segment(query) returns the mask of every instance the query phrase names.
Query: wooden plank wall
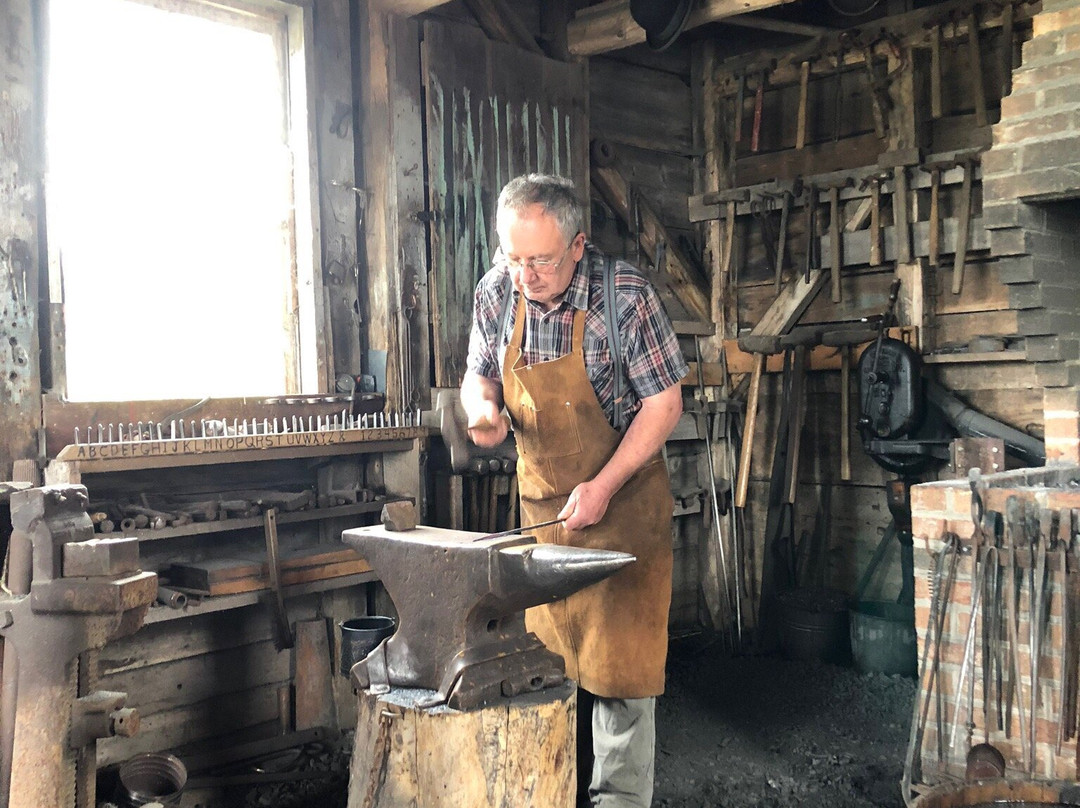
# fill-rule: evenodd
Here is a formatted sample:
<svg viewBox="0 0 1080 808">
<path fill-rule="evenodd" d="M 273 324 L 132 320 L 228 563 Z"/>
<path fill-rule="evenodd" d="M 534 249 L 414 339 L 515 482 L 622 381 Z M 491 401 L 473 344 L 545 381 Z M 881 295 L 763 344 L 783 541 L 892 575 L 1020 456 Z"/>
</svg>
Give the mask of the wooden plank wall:
<svg viewBox="0 0 1080 808">
<path fill-rule="evenodd" d="M 488 39 L 477 28 L 435 21 L 424 24 L 423 65 L 427 104 L 429 207 L 431 214 L 431 278 L 434 343 L 435 386 L 456 388 L 463 377 L 475 285 L 489 267 L 497 244 L 493 221 L 498 191 L 511 177 L 533 170 L 570 176 L 583 188 L 588 178 L 586 129 L 587 95 L 583 66 L 560 63 Z"/>
<path fill-rule="evenodd" d="M 110 738 L 98 743 L 98 765 L 121 762 L 137 752 L 152 749 L 170 750 L 214 738 L 238 738 L 278 721 L 278 690 L 291 684 L 293 673 L 292 650 L 277 651 L 270 637 L 273 633 L 269 611 L 260 605 L 229 612 L 221 612 L 152 624 L 130 637 L 108 645 L 99 655 L 100 688 L 128 693 L 128 705 L 137 707 L 141 721 L 140 733 L 130 738 Z M 289 601 L 289 617 L 294 622 L 323 618 L 318 594 Z M 336 633 L 335 621 L 366 612 L 364 586 L 349 590 L 347 608 L 327 620 L 327 629 Z M 343 726 L 348 727 L 348 717 L 342 716 Z M 330 648 L 337 645 L 336 635 Z"/>
<path fill-rule="evenodd" d="M 944 9 L 925 9 L 899 17 L 897 51 L 875 57 L 881 75 L 890 74 L 888 130 L 885 139 L 875 136 L 869 85 L 861 55 L 848 49 L 839 75 L 840 101 L 837 118 L 835 62 L 838 43 L 828 40 L 801 50 L 762 50 L 718 65 L 712 85 L 721 103 L 722 145 L 733 145 L 736 91 L 741 76 L 746 76 L 742 135 L 731 151 L 718 154 L 725 175 L 720 187 L 734 187 L 874 166 L 888 150 L 918 146 L 927 157 L 989 146 L 990 126 L 976 126 L 965 11 L 952 4 Z M 960 294 L 951 292 L 953 255 L 952 224 L 960 206 L 958 178 L 942 187 L 941 205 L 944 228 L 940 266 L 930 268 L 925 257 L 899 268 L 890 255 L 881 267 L 870 267 L 866 233 L 852 233 L 846 240 L 841 302 L 833 303 L 827 287 L 808 308 L 799 323 L 826 326 L 882 313 L 895 274 L 902 276 L 900 324 L 918 326 L 923 353 L 940 353 L 962 347 L 975 336 L 1002 337 L 1010 350 L 1023 350 L 1006 286 L 999 280 L 986 232 L 975 227 Z M 810 373 L 800 473 L 800 505 L 795 536 L 823 521 L 828 546 L 826 583 L 851 591 L 890 518 L 881 484 L 890 476 L 865 456 L 853 424 L 839 424 L 839 373 Z M 927 371 L 974 407 L 1013 426 L 1040 433 L 1042 392 L 1036 383 L 1033 366 L 1024 362 L 961 362 L 944 355 Z M 737 329 L 751 329 L 777 295 L 759 226 L 751 215 L 739 215 L 734 260 Z M 1001 34 L 999 8 L 979 6 L 980 36 L 988 125 L 996 120 L 1008 62 L 1017 63 L 1020 43 L 1030 35 L 1030 10 L 1019 4 L 1014 42 L 1006 44 Z M 778 373 L 765 378 L 756 432 L 747 525 L 756 543 L 759 575 L 772 447 L 780 405 Z M 908 173 L 915 188 L 907 202 L 914 227 L 916 251 L 925 256 L 930 204 L 927 173 L 914 166 Z M 929 31 L 934 23 L 942 24 L 942 115 L 931 116 Z M 807 240 L 802 209 L 793 214 L 787 234 L 791 260 L 784 274 L 784 283 L 803 270 Z M 800 62 L 811 62 L 806 148 L 795 150 Z M 848 484 L 839 480 L 839 435 L 844 428 L 851 435 L 853 478 Z M 765 75 L 759 150 L 751 151 L 754 91 Z M 900 567 L 895 550 L 884 562 L 891 567 L 886 588 L 896 595 Z M 881 212 L 883 226 L 893 225 L 893 195 L 885 193 Z M 862 199 L 842 203 L 841 223 L 851 220 Z M 979 175 L 974 182 L 973 218 L 982 215 Z M 718 271 L 719 255 L 712 255 L 714 273 Z M 819 219 L 819 235 L 828 214 Z M 931 471 L 925 480 L 944 472 Z"/>
<path fill-rule="evenodd" d="M 640 198 L 655 211 L 671 234 L 694 246 L 684 251 L 693 256 L 699 253 L 695 231 L 688 221 L 686 198 L 692 191 L 694 145 L 691 131 L 693 119 L 689 81 L 689 59 L 675 54 L 660 59 L 642 54 L 642 47 L 619 51 L 611 57 L 595 57 L 589 60 L 590 112 L 589 124 L 590 138 L 604 141 L 614 148 L 615 166 Z M 634 228 L 621 220 L 594 194 L 593 240 L 603 249 L 645 265 L 649 259 L 634 246 Z M 640 57 L 650 63 L 643 65 L 632 60 Z"/>
</svg>

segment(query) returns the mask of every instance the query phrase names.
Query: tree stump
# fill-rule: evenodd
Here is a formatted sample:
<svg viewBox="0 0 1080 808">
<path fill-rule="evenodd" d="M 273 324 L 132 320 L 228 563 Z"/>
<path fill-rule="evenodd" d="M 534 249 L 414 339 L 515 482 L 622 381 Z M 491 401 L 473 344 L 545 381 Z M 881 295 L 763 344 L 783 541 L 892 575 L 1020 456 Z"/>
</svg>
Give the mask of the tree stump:
<svg viewBox="0 0 1080 808">
<path fill-rule="evenodd" d="M 574 808 L 576 781 L 576 685 L 569 680 L 561 686 L 502 700 L 486 707 L 464 713 L 444 706 L 425 708 L 417 706 L 434 695 L 432 690 L 396 689 L 383 696 L 359 693 L 357 728 L 350 772 L 348 808 L 395 808 L 412 805 L 427 808 L 519 808 L 523 806 Z"/>
</svg>

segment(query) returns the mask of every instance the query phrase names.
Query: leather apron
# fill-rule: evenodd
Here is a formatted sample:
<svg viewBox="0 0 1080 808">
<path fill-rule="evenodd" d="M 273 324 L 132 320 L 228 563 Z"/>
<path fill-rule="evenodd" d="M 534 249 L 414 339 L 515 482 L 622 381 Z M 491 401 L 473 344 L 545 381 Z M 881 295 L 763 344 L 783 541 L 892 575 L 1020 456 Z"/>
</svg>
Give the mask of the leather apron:
<svg viewBox="0 0 1080 808">
<path fill-rule="evenodd" d="M 526 624 L 549 649 L 565 658 L 567 675 L 592 694 L 608 698 L 643 698 L 663 693 L 673 564 L 671 533 L 673 505 L 666 465 L 658 453 L 613 496 L 601 522 L 579 531 L 566 531 L 560 524 L 533 532 L 538 542 L 617 550 L 634 554 L 638 559 L 612 576 L 561 601 L 527 610 Z M 613 455 L 623 436 L 609 424 L 586 371 L 583 353 L 585 310 L 575 311 L 570 352 L 554 360 L 526 366 L 522 360 L 526 299 L 519 296 L 513 335 L 506 350 L 502 370 L 504 400 L 513 423 L 519 457 L 517 468 L 523 525 L 555 519 L 574 487 L 595 477 Z"/>
</svg>

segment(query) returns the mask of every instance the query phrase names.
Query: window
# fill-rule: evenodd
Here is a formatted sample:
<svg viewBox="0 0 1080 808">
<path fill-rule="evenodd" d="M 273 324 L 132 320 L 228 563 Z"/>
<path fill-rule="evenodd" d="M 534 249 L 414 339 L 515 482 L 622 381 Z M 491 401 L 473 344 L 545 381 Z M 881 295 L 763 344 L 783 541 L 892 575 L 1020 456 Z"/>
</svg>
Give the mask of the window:
<svg viewBox="0 0 1080 808">
<path fill-rule="evenodd" d="M 290 81 L 297 50 L 298 9 L 268 4 L 240 7 L 186 0 L 50 0 L 47 102 L 47 211 L 51 300 L 64 300 L 66 397 L 75 401 L 244 396 L 314 391 L 317 386 L 314 329 L 314 257 L 295 245 L 313 243 L 303 81 Z"/>
</svg>

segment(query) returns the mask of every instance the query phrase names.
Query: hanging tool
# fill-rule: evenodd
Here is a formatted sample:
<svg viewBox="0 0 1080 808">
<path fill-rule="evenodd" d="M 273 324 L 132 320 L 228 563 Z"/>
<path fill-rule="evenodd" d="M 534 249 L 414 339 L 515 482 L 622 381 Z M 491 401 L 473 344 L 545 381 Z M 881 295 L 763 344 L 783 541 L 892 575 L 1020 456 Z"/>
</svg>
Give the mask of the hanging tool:
<svg viewBox="0 0 1080 808">
<path fill-rule="evenodd" d="M 725 230 L 721 271 L 721 277 L 730 279 L 730 274 L 734 264 L 735 240 L 737 221 L 737 206 L 739 202 L 746 203 L 750 198 L 749 189 L 736 189 L 727 191 L 717 192 L 714 197 L 716 205 L 722 203 L 726 206 L 724 226 Z"/>
<path fill-rule="evenodd" d="M 986 99 L 982 67 L 981 46 L 979 32 L 978 10 L 977 6 L 973 6 L 967 18 L 967 23 L 969 35 L 968 44 L 968 58 L 967 71 L 972 81 L 972 90 L 975 107 L 976 126 L 983 127 L 988 125 Z"/>
<path fill-rule="evenodd" d="M 972 208 L 972 190 L 974 169 L 976 157 L 972 156 L 967 156 L 959 159 L 964 173 L 961 191 L 952 280 L 952 294 L 957 295 L 961 292 L 970 232 Z"/>
<path fill-rule="evenodd" d="M 820 244 L 817 236 L 816 221 L 817 216 L 818 190 L 817 185 L 811 184 L 807 188 L 807 197 L 804 207 L 806 218 L 807 245 L 805 259 L 803 278 L 804 283 L 809 283 L 811 271 L 820 267 Z"/>
<path fill-rule="evenodd" d="M 860 190 L 870 189 L 870 224 L 869 229 L 870 241 L 868 262 L 870 266 L 880 266 L 882 262 L 881 196 L 881 185 L 885 178 L 885 175 L 873 175 L 865 178 L 860 182 Z"/>
<path fill-rule="evenodd" d="M 706 427 L 704 436 L 710 484 L 709 493 L 712 509 L 720 566 L 719 572 L 723 585 L 724 595 L 727 602 L 727 610 L 729 615 L 734 611 L 736 618 L 735 632 L 737 648 L 741 647 L 741 608 L 739 602 L 739 595 L 737 590 L 733 605 L 728 580 L 728 570 L 721 527 L 713 453 L 707 414 L 703 409 L 703 416 L 706 420 Z M 697 368 L 697 376 L 698 394 L 703 407 L 707 405 L 705 390 L 703 366 L 699 337 L 694 337 Z"/>
<path fill-rule="evenodd" d="M 1006 502 L 1005 525 L 1005 539 L 1009 562 L 1007 569 L 1006 593 L 1007 629 L 1011 655 L 1010 678 L 1006 692 L 1005 705 L 1006 712 L 1005 733 L 1009 738 L 1012 713 L 1012 703 L 1015 694 L 1019 717 L 1022 760 L 1025 770 L 1028 765 L 1028 746 L 1027 719 L 1020 695 L 1021 668 L 1020 661 L 1017 590 L 1019 573 L 1018 546 L 1025 534 L 1022 504 L 1016 496 L 1009 496 Z"/>
<path fill-rule="evenodd" d="M 748 336 L 740 337 L 738 342 L 741 350 L 755 354 L 754 363 L 747 400 L 747 404 L 734 502 L 735 506 L 741 509 L 745 508 L 749 481 L 749 475 L 762 373 L 764 369 L 766 355 L 776 354 L 780 351 L 779 338 L 771 336 Z"/>
<path fill-rule="evenodd" d="M 904 798 L 912 793 L 911 785 L 916 780 L 922 781 L 921 752 L 923 739 L 929 715 L 931 697 L 936 695 L 939 703 L 937 712 L 940 738 L 941 705 L 940 688 L 937 683 L 942 640 L 959 552 L 959 538 L 954 534 L 945 534 L 944 545 L 937 555 L 930 584 L 931 600 L 926 639 L 919 667 L 920 680 L 917 688 L 902 784 Z"/>
<path fill-rule="evenodd" d="M 843 262 L 843 250 L 841 224 L 840 189 L 850 186 L 852 181 L 850 177 L 827 184 L 830 213 L 829 231 L 830 245 L 831 271 L 831 298 L 834 303 L 842 302 L 841 284 L 841 273 Z"/>
<path fill-rule="evenodd" d="M 760 148 L 760 136 L 763 113 L 763 103 L 766 80 L 766 70 L 761 70 L 758 85 L 755 92 L 754 107 L 754 112 L 751 141 L 751 151 L 756 154 Z"/>
<path fill-rule="evenodd" d="M 896 261 L 900 264 L 911 263 L 913 256 L 909 215 L 908 180 L 907 167 L 921 163 L 921 155 L 918 149 L 906 149 L 887 152 L 879 156 L 878 164 L 880 168 L 892 171 L 893 185 L 893 202 L 894 228 L 896 248 Z"/>
<path fill-rule="evenodd" d="M 880 139 L 884 139 L 887 135 L 887 122 L 886 118 L 888 95 L 888 82 L 879 78 L 874 62 L 873 46 L 867 46 L 862 50 L 864 70 L 866 74 L 868 91 L 871 102 L 875 135 Z"/>
<path fill-rule="evenodd" d="M 1069 649 L 1071 644 L 1070 629 L 1071 613 L 1067 579 L 1067 550 L 1071 537 L 1071 512 L 1067 509 L 1060 509 L 1058 516 L 1058 530 L 1053 550 L 1058 574 L 1058 586 L 1061 602 L 1060 610 L 1062 631 L 1062 638 L 1058 669 L 1057 681 L 1060 687 L 1058 726 L 1055 749 L 1055 754 L 1060 755 L 1063 743 L 1067 734 L 1067 711 L 1069 700 L 1068 696 L 1071 686 L 1067 678 L 1068 670 Z"/>
<path fill-rule="evenodd" d="M 774 289 L 777 294 L 781 292 L 783 271 L 786 261 L 786 244 L 788 228 L 788 222 L 793 194 L 790 190 L 785 189 L 780 192 L 780 202 L 781 208 L 779 230 L 776 251 L 774 277 Z"/>
<path fill-rule="evenodd" d="M 769 268 L 775 266 L 777 260 L 775 252 L 778 235 L 775 230 L 772 215 L 775 205 L 775 200 L 771 195 L 764 193 L 759 196 L 754 197 L 751 202 L 751 213 L 759 228 L 760 238 L 766 254 L 766 263 Z"/>
<path fill-rule="evenodd" d="M 967 726 L 968 730 L 967 749 L 971 748 L 973 741 L 975 705 L 974 694 L 975 673 L 974 669 L 976 629 L 982 606 L 983 577 L 980 573 L 984 570 L 982 554 L 985 538 L 983 529 L 984 517 L 984 502 L 980 488 L 981 472 L 977 467 L 969 470 L 970 510 L 974 528 L 970 544 L 971 571 L 970 580 L 971 604 L 963 648 L 961 668 L 956 688 L 956 703 L 953 712 L 949 749 L 954 749 L 964 699 L 965 683 L 969 681 L 966 710 L 968 719 Z"/>
<path fill-rule="evenodd" d="M 274 644 L 278 651 L 293 647 L 294 641 L 293 633 L 284 602 L 284 597 L 281 582 L 279 546 L 276 521 L 277 509 L 272 507 L 264 513 L 264 533 L 271 594 L 269 601 L 274 627 Z"/>
<path fill-rule="evenodd" d="M 745 99 L 746 79 L 746 73 L 740 73 L 737 78 L 737 88 L 733 123 L 734 131 L 733 143 L 737 144 L 741 142 L 743 125 L 743 108 Z"/>
<path fill-rule="evenodd" d="M 1031 610 L 1029 627 L 1031 640 L 1029 646 L 1030 676 L 1031 684 L 1029 698 L 1030 703 L 1029 746 L 1031 753 L 1028 770 L 1029 775 L 1034 775 L 1037 761 L 1036 731 L 1038 714 L 1037 710 L 1043 646 L 1046 623 L 1047 583 L 1047 561 L 1049 557 L 1054 513 L 1048 509 L 1040 509 L 1037 531 L 1032 534 L 1032 563 L 1030 569 L 1033 576 L 1029 602 Z"/>
<path fill-rule="evenodd" d="M 940 163 L 934 162 L 921 165 L 922 170 L 929 172 L 931 176 L 931 182 L 928 247 L 929 259 L 929 265 L 936 268 L 939 264 L 940 256 L 940 197 L 941 175 L 944 166 Z"/>
<path fill-rule="evenodd" d="M 808 89 L 810 76 L 811 64 L 810 60 L 803 60 L 800 65 L 800 78 L 795 149 L 800 150 L 805 147 L 807 130 Z"/>
<path fill-rule="evenodd" d="M 850 442 L 852 425 L 850 418 L 851 354 L 853 346 L 873 341 L 876 337 L 876 331 L 862 328 L 847 328 L 822 333 L 822 345 L 841 349 L 840 408 L 840 478 L 844 481 L 851 481 L 851 459 Z M 893 284 L 899 284 L 898 278 Z"/>
</svg>

